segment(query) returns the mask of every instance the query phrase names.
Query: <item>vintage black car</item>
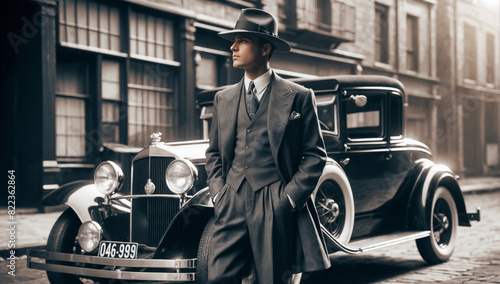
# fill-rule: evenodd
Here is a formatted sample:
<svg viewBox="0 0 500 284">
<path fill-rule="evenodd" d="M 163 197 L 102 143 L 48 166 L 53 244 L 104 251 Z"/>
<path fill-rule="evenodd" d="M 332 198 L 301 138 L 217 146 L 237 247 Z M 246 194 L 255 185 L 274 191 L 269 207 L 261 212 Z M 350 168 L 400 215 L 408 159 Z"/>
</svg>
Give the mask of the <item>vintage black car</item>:
<svg viewBox="0 0 500 284">
<path fill-rule="evenodd" d="M 316 206 L 330 253 L 342 252 L 354 254 L 407 241 L 416 240 L 418 250 L 425 261 L 433 264 L 447 261 L 455 249 L 458 226 L 470 226 L 470 220 L 479 220 L 480 211 L 469 215 L 456 177 L 448 167 L 434 163 L 430 149 L 422 143 L 405 137 L 405 111 L 406 99 L 403 85 L 395 79 L 377 76 L 336 76 L 295 81 L 314 90 L 325 143 L 329 158 L 327 164 L 312 196 Z M 104 282 L 108 279 L 185 282 L 196 281 L 202 284 L 206 278 L 207 245 L 210 240 L 213 218 L 213 205 L 206 187 L 205 156 L 208 140 L 168 143 L 161 142 L 161 133 L 151 135 L 151 145 L 139 151 L 132 160 L 130 168 L 124 169 L 117 162 L 105 161 L 96 168 L 93 181 L 78 181 L 65 185 L 45 198 L 44 205 L 68 204 L 69 208 L 57 220 L 50 234 L 45 251 L 30 250 L 27 263 L 30 268 L 46 270 L 51 283 L 78 283 L 85 278 Z M 204 127 L 204 135 L 208 136 L 214 95 L 217 90 L 199 93 L 198 100 Z M 122 145 L 125 152 L 134 150 Z M 123 170 L 129 174 L 124 177 Z"/>
</svg>

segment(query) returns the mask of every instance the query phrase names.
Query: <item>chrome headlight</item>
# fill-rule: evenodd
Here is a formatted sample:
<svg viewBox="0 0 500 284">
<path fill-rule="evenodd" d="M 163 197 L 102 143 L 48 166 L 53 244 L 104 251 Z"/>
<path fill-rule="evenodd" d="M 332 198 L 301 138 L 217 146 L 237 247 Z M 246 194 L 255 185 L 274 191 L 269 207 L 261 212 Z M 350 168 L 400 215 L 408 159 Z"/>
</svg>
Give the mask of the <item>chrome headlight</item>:
<svg viewBox="0 0 500 284">
<path fill-rule="evenodd" d="M 94 173 L 94 181 L 97 187 L 100 192 L 106 195 L 110 194 L 114 192 L 118 192 L 121 188 L 123 184 L 124 175 L 120 167 L 115 163 L 111 161 L 105 161 L 98 165 Z"/>
<path fill-rule="evenodd" d="M 94 251 L 98 246 L 102 236 L 102 228 L 97 222 L 93 221 L 87 221 L 82 224 L 79 229 L 78 234 L 78 242 L 81 248 L 85 251 L 89 253 Z"/>
<path fill-rule="evenodd" d="M 186 192 L 192 188 L 197 181 L 198 173 L 196 168 L 189 160 L 183 159 L 176 159 L 169 165 L 165 173 L 166 183 L 169 189 L 173 192 L 177 194 L 182 194 Z"/>
</svg>

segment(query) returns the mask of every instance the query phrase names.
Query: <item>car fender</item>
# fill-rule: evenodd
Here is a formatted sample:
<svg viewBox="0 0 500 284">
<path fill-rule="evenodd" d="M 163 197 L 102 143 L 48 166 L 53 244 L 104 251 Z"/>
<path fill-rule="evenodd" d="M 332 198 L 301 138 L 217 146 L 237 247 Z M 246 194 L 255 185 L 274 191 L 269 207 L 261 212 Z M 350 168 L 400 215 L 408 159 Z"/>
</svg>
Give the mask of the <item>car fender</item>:
<svg viewBox="0 0 500 284">
<path fill-rule="evenodd" d="M 213 204 L 210 198 L 210 194 L 207 187 L 195 194 L 181 209 L 170 223 L 153 257 L 158 259 L 173 258 L 196 258 L 197 256 L 199 242 L 203 231 L 208 220 L 214 215 L 213 208 Z"/>
<path fill-rule="evenodd" d="M 427 159 L 422 159 L 416 162 L 419 173 L 416 182 L 412 190 L 407 208 L 407 224 L 409 229 L 414 230 L 430 230 L 429 220 L 432 213 L 431 210 L 433 197 L 436 190 L 439 186 L 443 186 L 447 188 L 453 197 L 456 204 L 459 217 L 459 226 L 470 226 L 469 218 L 467 218 L 465 202 L 458 183 L 450 168 L 444 165 L 435 163 Z"/>
<path fill-rule="evenodd" d="M 333 181 L 341 188 L 344 195 L 345 195 L 346 207 L 346 216 L 345 225 L 342 232 L 341 236 L 336 240 L 343 244 L 347 244 L 349 241 L 353 231 L 355 216 L 354 201 L 352 193 L 352 189 L 349 181 L 346 174 L 342 168 L 337 162 L 330 158 L 328 158 L 327 162 L 323 170 L 323 172 L 312 195 L 313 201 L 319 188 L 325 181 L 329 180 Z"/>
<path fill-rule="evenodd" d="M 100 204 L 104 199 L 104 195 L 96 189 L 97 188 L 92 180 L 83 180 L 69 183 L 62 186 L 58 189 L 52 192 L 43 199 L 42 205 L 47 206 L 53 206 L 65 204 L 72 208 L 82 222 L 90 221 L 94 220 L 91 216 L 89 208 L 96 206 L 100 206 Z"/>
</svg>

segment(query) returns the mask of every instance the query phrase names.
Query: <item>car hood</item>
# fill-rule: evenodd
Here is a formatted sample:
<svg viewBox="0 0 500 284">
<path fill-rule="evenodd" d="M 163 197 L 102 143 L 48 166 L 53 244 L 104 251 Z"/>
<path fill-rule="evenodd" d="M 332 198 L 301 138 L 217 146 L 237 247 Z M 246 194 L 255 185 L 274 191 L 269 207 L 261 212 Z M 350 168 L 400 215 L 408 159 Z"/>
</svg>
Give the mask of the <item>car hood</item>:
<svg viewBox="0 0 500 284">
<path fill-rule="evenodd" d="M 134 161 L 146 157 L 165 157 L 184 158 L 189 160 L 194 163 L 201 162 L 205 162 L 205 153 L 208 146 L 208 140 L 193 140 L 191 141 L 165 143 L 161 142 L 153 144 L 145 148 L 134 157 Z"/>
</svg>

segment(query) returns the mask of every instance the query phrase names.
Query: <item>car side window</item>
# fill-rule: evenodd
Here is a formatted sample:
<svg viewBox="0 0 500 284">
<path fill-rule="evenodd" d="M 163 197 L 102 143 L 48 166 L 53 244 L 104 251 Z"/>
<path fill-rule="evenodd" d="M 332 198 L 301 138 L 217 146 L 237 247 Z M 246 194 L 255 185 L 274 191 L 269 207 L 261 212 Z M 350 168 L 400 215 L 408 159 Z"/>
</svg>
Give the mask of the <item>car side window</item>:
<svg viewBox="0 0 500 284">
<path fill-rule="evenodd" d="M 357 106 L 353 100 L 346 100 L 346 120 L 347 136 L 350 140 L 374 138 L 383 138 L 383 129 L 382 125 L 383 117 L 382 118 L 383 110 L 383 96 L 379 94 L 366 94 L 367 102 L 365 106 Z"/>
<path fill-rule="evenodd" d="M 390 134 L 391 138 L 398 138 L 402 137 L 403 131 L 403 115 L 402 111 L 403 107 L 403 100 L 401 95 L 394 93 L 390 95 L 390 115 L 389 119 L 390 127 Z"/>
<path fill-rule="evenodd" d="M 212 121 L 213 115 L 213 106 L 209 105 L 211 106 L 203 106 L 201 111 L 200 118 L 202 122 L 203 135 L 203 139 L 208 139 L 210 134 Z"/>
<path fill-rule="evenodd" d="M 336 96 L 332 94 L 327 95 L 321 95 L 316 97 L 317 103 L 318 117 L 320 121 L 321 129 L 333 135 L 338 135 L 338 124 L 337 103 Z"/>
</svg>

